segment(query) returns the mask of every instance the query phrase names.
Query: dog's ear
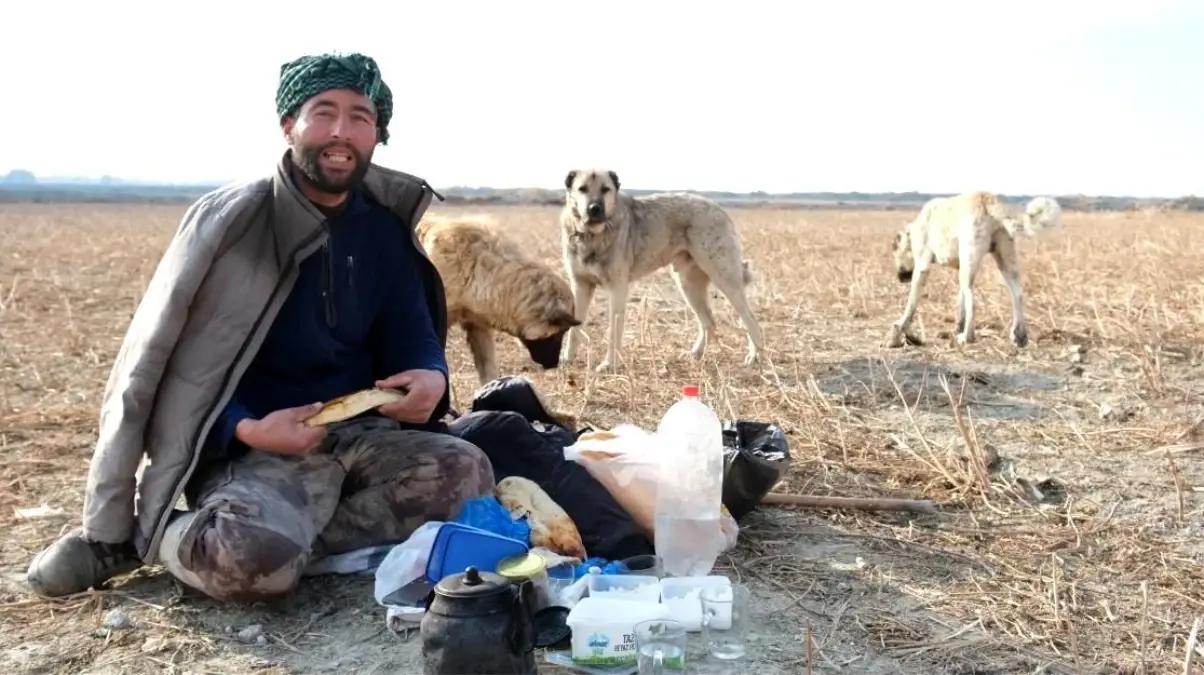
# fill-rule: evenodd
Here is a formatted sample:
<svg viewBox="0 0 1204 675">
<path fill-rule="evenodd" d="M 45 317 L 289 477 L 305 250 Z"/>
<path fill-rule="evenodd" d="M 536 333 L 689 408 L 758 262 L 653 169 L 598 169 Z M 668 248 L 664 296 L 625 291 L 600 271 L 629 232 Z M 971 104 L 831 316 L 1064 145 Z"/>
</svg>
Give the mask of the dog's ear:
<svg viewBox="0 0 1204 675">
<path fill-rule="evenodd" d="M 609 171 L 609 176 L 613 184 L 616 191 L 620 189 L 620 181 L 618 176 L 615 171 Z"/>
<path fill-rule="evenodd" d="M 580 326 L 582 322 L 575 318 L 572 313 L 561 309 L 555 309 L 547 317 L 547 321 L 549 325 L 558 329 L 563 330 L 575 327 Z"/>
<path fill-rule="evenodd" d="M 571 189 L 576 176 L 579 172 L 576 170 L 572 170 L 567 173 L 564 183 L 566 189 Z"/>
</svg>

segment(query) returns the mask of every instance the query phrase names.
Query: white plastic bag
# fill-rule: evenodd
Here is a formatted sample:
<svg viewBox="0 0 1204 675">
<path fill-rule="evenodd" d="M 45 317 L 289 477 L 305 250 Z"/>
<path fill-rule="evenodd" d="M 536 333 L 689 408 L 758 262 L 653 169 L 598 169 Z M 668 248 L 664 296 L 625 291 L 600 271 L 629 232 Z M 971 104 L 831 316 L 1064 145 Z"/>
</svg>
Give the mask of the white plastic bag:
<svg viewBox="0 0 1204 675">
<path fill-rule="evenodd" d="M 650 541 L 654 541 L 656 494 L 660 471 L 656 434 L 630 424 L 621 424 L 608 431 L 596 431 L 582 434 L 574 444 L 563 449 L 565 459 L 582 465 L 612 496 L 631 516 Z M 724 506 L 721 510 L 719 522 L 725 545 L 724 552 L 736 546 L 739 526 Z"/>
<path fill-rule="evenodd" d="M 621 424 L 608 431 L 589 432 L 580 436 L 576 443 L 564 449 L 565 459 L 583 465 L 593 477 L 598 480 L 631 516 L 650 540 L 654 527 L 656 488 L 660 470 L 658 458 L 654 448 L 655 435 L 635 425 Z"/>
<path fill-rule="evenodd" d="M 390 594 L 408 584 L 424 576 L 429 556 L 436 537 L 443 522 L 439 521 L 431 521 L 424 524 L 415 530 L 407 540 L 393 547 L 382 561 L 375 572 L 375 582 L 374 595 L 378 604 L 385 606 L 383 599 Z"/>
</svg>

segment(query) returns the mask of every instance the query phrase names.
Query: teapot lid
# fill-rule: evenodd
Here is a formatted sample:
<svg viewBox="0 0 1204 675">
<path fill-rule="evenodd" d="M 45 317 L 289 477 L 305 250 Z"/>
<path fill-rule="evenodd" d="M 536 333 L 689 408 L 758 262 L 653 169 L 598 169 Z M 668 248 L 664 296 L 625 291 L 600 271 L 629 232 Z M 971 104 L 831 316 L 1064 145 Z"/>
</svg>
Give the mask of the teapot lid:
<svg viewBox="0 0 1204 675">
<path fill-rule="evenodd" d="M 498 575 L 487 572 L 481 572 L 476 566 L 468 566 L 463 573 L 447 575 L 435 586 L 435 592 L 440 595 L 455 598 L 481 598 L 510 591 L 511 587 L 509 582 Z"/>
</svg>

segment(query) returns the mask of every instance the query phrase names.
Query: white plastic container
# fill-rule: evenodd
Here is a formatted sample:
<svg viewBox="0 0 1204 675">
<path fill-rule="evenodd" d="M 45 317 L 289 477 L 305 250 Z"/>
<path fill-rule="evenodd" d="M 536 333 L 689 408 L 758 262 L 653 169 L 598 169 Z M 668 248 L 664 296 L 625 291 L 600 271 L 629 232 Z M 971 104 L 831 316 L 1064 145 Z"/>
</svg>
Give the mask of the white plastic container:
<svg viewBox="0 0 1204 675">
<path fill-rule="evenodd" d="M 571 631 L 571 657 L 574 664 L 597 666 L 633 666 L 638 660 L 634 626 L 642 621 L 668 618 L 665 606 L 660 603 L 610 599 L 591 596 L 581 599 L 570 611 L 566 621 Z"/>
<path fill-rule="evenodd" d="M 590 574 L 588 583 L 589 597 L 628 601 L 656 603 L 660 602 L 661 589 L 657 578 L 643 575 L 614 575 Z"/>
<path fill-rule="evenodd" d="M 662 560 L 664 575 L 672 577 L 706 576 L 710 573 L 725 543 L 720 526 L 724 456 L 721 422 L 715 412 L 698 398 L 698 387 L 690 385 L 683 388 L 683 397 L 669 408 L 658 425 L 656 437 L 661 458 L 654 519 L 654 551 Z"/>
<path fill-rule="evenodd" d="M 730 592 L 731 582 L 727 577 L 716 575 L 711 576 L 668 578 L 660 580 L 661 602 L 669 611 L 669 618 L 683 624 L 688 632 L 701 632 L 702 612 L 701 594 L 704 589 L 719 589 Z M 715 621 L 730 623 L 730 617 L 725 618 L 717 616 Z"/>
</svg>

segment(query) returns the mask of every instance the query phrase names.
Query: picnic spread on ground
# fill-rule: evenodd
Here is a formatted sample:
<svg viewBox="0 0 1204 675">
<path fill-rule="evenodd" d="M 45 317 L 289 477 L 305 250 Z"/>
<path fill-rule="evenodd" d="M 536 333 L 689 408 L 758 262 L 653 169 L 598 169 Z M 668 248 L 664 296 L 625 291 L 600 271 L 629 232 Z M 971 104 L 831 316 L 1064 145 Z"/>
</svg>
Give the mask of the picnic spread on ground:
<svg viewBox="0 0 1204 675">
<path fill-rule="evenodd" d="M 466 502 L 449 522 L 426 522 L 403 542 L 316 561 L 306 573 L 375 571 L 375 601 L 386 608 L 387 625 L 395 632 L 420 632 L 425 673 L 537 672 L 536 649 L 548 663 L 592 673 L 657 672 L 682 668 L 688 634 L 699 633 L 708 656 L 737 660 L 745 655 L 749 590 L 713 570 L 718 556 L 736 546 L 740 521 L 764 502 L 804 506 L 925 510 L 925 502 L 861 500 L 770 493 L 790 465 L 790 448 L 783 430 L 770 421 L 721 420 L 689 385 L 653 431 L 622 423 L 609 429 L 573 428 L 550 412 L 533 385 L 524 378 L 503 376 L 477 391 L 469 411 L 449 422 L 449 432 L 480 447 L 492 462 L 497 486 L 494 494 Z"/>
</svg>

